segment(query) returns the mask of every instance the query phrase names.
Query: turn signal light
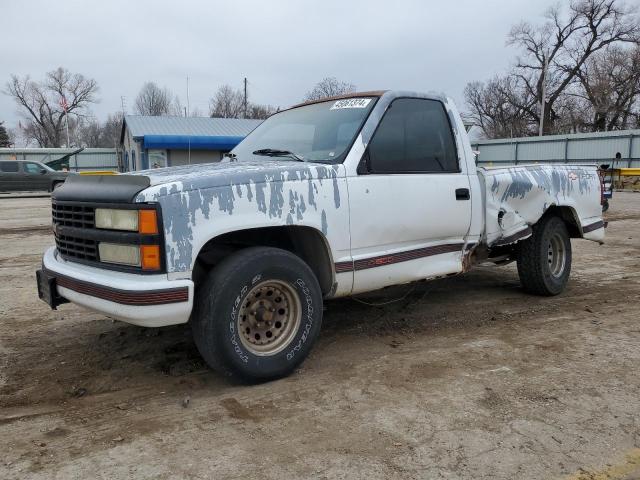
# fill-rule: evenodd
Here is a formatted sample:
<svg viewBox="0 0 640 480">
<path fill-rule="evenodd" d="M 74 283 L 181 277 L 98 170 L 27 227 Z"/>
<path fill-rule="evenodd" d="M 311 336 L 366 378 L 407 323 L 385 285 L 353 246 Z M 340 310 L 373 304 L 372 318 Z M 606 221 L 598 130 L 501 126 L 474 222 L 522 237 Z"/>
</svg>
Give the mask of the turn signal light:
<svg viewBox="0 0 640 480">
<path fill-rule="evenodd" d="M 158 230 L 157 217 L 156 210 L 145 209 L 139 210 L 138 229 L 139 233 L 144 234 L 157 234 Z"/>
<path fill-rule="evenodd" d="M 143 270 L 160 270 L 161 263 L 160 256 L 160 249 L 158 245 L 141 245 L 140 248 L 141 265 Z"/>
</svg>

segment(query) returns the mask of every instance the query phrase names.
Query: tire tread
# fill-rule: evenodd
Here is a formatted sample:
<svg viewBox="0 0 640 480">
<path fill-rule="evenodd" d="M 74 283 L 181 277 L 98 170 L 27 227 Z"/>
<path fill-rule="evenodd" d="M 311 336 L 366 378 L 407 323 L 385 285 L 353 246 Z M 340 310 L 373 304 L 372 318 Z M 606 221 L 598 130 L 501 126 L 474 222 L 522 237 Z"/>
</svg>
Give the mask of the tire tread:
<svg viewBox="0 0 640 480">
<path fill-rule="evenodd" d="M 559 221 L 564 229 L 565 234 L 568 239 L 568 233 L 562 219 L 556 216 L 550 215 L 544 217 L 532 227 L 533 232 L 530 237 L 518 243 L 517 266 L 519 276 L 523 289 L 529 293 L 542 296 L 552 296 L 561 293 L 555 290 L 551 290 L 545 281 L 545 274 L 543 267 L 545 259 L 541 258 L 542 244 L 545 238 L 545 234 L 548 228 L 550 223 Z M 570 268 L 571 260 L 571 253 L 569 250 L 568 255 L 568 268 Z"/>
<path fill-rule="evenodd" d="M 272 379 L 261 376 L 253 376 L 238 371 L 226 356 L 220 338 L 213 334 L 212 321 L 214 314 L 215 301 L 218 293 L 228 291 L 228 285 L 234 281 L 244 267 L 268 255 L 277 255 L 280 259 L 284 256 L 297 267 L 305 269 L 310 278 L 316 279 L 314 273 L 300 258 L 288 251 L 271 247 L 248 247 L 232 254 L 211 270 L 207 278 L 196 291 L 194 302 L 194 310 L 192 316 L 192 328 L 194 340 L 201 354 L 209 366 L 224 375 L 238 377 L 250 382 Z M 305 357 L 301 357 L 294 365 L 300 363 Z M 320 288 L 316 281 L 316 287 L 319 293 Z M 271 378 L 276 378 L 283 375 L 276 375 Z"/>
</svg>

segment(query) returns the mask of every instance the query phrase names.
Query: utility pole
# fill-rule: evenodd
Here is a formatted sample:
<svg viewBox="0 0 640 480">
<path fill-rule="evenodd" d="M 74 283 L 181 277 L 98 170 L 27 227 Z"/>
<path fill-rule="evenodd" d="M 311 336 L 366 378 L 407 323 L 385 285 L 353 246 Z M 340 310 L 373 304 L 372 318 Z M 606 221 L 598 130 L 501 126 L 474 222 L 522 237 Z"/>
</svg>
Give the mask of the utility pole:
<svg viewBox="0 0 640 480">
<path fill-rule="evenodd" d="M 187 100 L 186 115 L 187 117 L 190 113 L 190 106 L 189 85 L 189 78 L 187 75 L 186 79 L 187 95 Z M 190 144 L 191 136 L 188 136 L 188 163 L 190 166 L 191 162 L 191 151 Z"/>
<path fill-rule="evenodd" d="M 244 93 L 243 106 L 244 116 L 243 116 L 246 120 L 247 116 L 247 79 L 245 76 L 244 81 Z"/>
<path fill-rule="evenodd" d="M 546 102 L 546 86 L 547 82 L 548 58 L 548 51 L 544 51 L 544 62 L 542 76 L 542 93 L 540 115 L 539 136 L 544 136 L 544 122 Z"/>
<path fill-rule="evenodd" d="M 187 95 L 187 104 L 185 117 L 190 115 L 190 104 L 189 85 L 189 78 L 187 75 L 186 79 Z"/>
</svg>

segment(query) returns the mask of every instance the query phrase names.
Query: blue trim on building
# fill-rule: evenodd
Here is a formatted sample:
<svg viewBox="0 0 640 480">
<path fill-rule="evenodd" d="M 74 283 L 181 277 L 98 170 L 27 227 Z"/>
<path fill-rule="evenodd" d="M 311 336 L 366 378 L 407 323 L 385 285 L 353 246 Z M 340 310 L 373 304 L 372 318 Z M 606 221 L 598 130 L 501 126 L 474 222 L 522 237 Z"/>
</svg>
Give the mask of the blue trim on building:
<svg viewBox="0 0 640 480">
<path fill-rule="evenodd" d="M 144 135 L 143 147 L 146 149 L 180 149 L 185 150 L 190 148 L 192 150 L 231 150 L 244 139 L 244 137 L 226 136 L 200 136 L 178 135 Z"/>
</svg>

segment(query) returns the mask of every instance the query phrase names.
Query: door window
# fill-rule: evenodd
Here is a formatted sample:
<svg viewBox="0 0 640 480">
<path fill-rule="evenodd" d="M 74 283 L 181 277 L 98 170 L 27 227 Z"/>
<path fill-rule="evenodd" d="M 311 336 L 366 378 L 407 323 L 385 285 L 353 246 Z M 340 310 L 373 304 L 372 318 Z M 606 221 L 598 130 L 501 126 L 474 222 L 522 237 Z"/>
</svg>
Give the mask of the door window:
<svg viewBox="0 0 640 480">
<path fill-rule="evenodd" d="M 38 174 L 42 168 L 41 166 L 35 163 L 23 163 L 23 168 L 25 172 L 25 173 L 34 174 Z"/>
<path fill-rule="evenodd" d="M 0 162 L 0 171 L 3 172 L 11 173 L 15 173 L 19 171 L 19 166 L 18 162 L 12 161 L 3 161 L 5 162 Z"/>
<path fill-rule="evenodd" d="M 374 173 L 426 173 L 459 172 L 455 143 L 448 117 L 441 102 L 435 100 L 406 98 L 401 98 L 393 101 L 386 112 L 371 141 L 368 150 L 369 170 Z"/>
</svg>

